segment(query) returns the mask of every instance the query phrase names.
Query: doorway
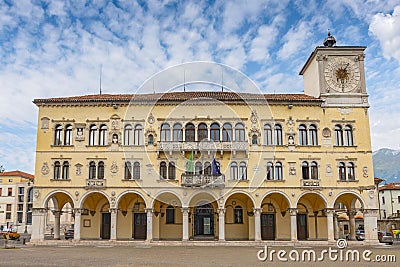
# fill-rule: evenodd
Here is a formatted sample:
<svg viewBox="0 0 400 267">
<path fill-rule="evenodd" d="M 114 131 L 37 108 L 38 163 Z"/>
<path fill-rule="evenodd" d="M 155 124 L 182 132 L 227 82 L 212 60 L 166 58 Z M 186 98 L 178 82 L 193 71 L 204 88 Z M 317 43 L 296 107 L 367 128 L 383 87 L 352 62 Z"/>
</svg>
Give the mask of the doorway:
<svg viewBox="0 0 400 267">
<path fill-rule="evenodd" d="M 275 240 L 275 214 L 273 213 L 262 213 L 261 216 L 261 236 L 262 240 Z"/>
<path fill-rule="evenodd" d="M 133 224 L 133 238 L 136 239 L 146 239 L 147 235 L 147 218 L 146 213 L 133 213 L 134 217 Z"/>
<path fill-rule="evenodd" d="M 194 235 L 197 236 L 213 236 L 214 234 L 214 210 L 211 204 L 204 204 L 206 205 L 198 206 L 195 209 L 194 228 Z"/>
<path fill-rule="evenodd" d="M 308 238 L 307 221 L 307 214 L 297 214 L 297 234 L 298 240 L 305 240 Z"/>
<path fill-rule="evenodd" d="M 101 229 L 100 238 L 103 239 L 110 239 L 111 220 L 111 214 L 109 213 L 102 213 L 102 220 Z"/>
</svg>

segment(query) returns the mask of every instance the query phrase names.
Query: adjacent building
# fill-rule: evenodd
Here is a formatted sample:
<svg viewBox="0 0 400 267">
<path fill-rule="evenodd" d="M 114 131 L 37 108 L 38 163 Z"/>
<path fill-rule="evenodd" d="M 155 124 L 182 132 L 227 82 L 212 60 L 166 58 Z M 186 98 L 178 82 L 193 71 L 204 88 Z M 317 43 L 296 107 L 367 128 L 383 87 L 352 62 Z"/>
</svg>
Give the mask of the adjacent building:
<svg viewBox="0 0 400 267">
<path fill-rule="evenodd" d="M 349 237 L 355 240 L 356 218 L 360 219 L 365 226 L 366 243 L 377 240 L 377 194 L 374 184 L 369 119 L 364 67 L 364 46 L 334 46 L 335 40 L 329 35 L 324 44 L 313 51 L 300 72 L 304 79 L 304 94 L 275 94 L 204 91 L 142 94 L 105 94 L 39 99 L 33 100 L 39 109 L 34 193 L 32 242 L 43 240 L 46 227 L 46 215 L 50 209 L 55 223 L 55 238 L 59 238 L 60 219 L 64 206 L 69 205 L 74 219 L 75 241 L 90 239 L 121 240 L 195 240 L 214 240 L 218 241 L 241 240 L 285 240 L 290 241 L 313 240 L 334 240 L 340 237 L 340 220 L 347 220 Z"/>
<path fill-rule="evenodd" d="M 32 220 L 33 188 L 34 176 L 31 174 L 16 170 L 17 171 L 11 171 L 0 173 L 0 231 L 9 229 L 14 230 L 20 233 L 31 233 Z"/>
<path fill-rule="evenodd" d="M 387 231 L 396 230 L 400 229 L 400 182 L 393 182 L 379 187 L 379 204 L 380 208 L 379 225 L 380 230 Z"/>
</svg>

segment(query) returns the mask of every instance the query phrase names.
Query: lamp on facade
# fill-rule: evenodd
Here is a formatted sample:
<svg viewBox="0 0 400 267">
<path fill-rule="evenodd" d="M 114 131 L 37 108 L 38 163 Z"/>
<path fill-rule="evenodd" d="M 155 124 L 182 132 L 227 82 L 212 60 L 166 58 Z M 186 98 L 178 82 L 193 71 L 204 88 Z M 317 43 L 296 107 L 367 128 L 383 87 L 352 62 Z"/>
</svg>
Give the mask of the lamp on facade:
<svg viewBox="0 0 400 267">
<path fill-rule="evenodd" d="M 252 211 L 247 211 L 247 215 L 251 217 L 254 216 L 254 211 L 250 210 Z"/>
<path fill-rule="evenodd" d="M 127 214 L 127 210 L 121 210 L 122 215 L 125 217 Z"/>
<path fill-rule="evenodd" d="M 133 208 L 133 212 L 139 212 L 140 210 L 140 205 L 142 204 L 146 204 L 142 202 L 140 202 L 139 203 L 138 198 L 134 204 Z"/>
<path fill-rule="evenodd" d="M 94 216 L 96 212 L 95 210 L 90 210 L 91 217 L 92 216 Z"/>
<path fill-rule="evenodd" d="M 286 213 L 286 210 L 282 211 L 281 212 L 282 217 L 285 217 Z"/>
</svg>

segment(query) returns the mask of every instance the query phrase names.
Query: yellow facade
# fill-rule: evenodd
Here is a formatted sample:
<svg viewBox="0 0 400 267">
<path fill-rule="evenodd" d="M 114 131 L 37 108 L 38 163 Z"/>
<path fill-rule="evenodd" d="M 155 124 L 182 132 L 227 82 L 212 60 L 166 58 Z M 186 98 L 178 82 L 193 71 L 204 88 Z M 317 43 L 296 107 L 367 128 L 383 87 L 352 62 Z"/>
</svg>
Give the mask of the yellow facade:
<svg viewBox="0 0 400 267">
<path fill-rule="evenodd" d="M 367 241 L 376 240 L 376 194 L 374 184 L 367 99 L 363 74 L 363 48 L 319 47 L 313 52 L 302 71 L 305 79 L 305 94 L 238 94 L 231 92 L 189 92 L 131 95 L 98 95 L 34 100 L 35 105 L 39 106 L 34 201 L 34 229 L 32 241 L 43 239 L 45 226 L 44 214 L 52 207 L 56 223 L 66 202 L 73 206 L 75 239 L 148 240 L 288 240 L 334 240 L 342 235 L 337 216 L 346 213 L 350 227 L 350 238 L 355 239 L 355 217 L 364 218 Z M 353 64 L 348 76 L 362 74 L 362 78 L 349 78 L 355 85 L 343 80 L 337 92 L 326 87 L 334 84 L 325 70 L 340 67 L 346 60 L 329 62 L 337 58 L 356 58 L 360 68 Z M 215 165 L 220 167 L 220 176 Z"/>
</svg>

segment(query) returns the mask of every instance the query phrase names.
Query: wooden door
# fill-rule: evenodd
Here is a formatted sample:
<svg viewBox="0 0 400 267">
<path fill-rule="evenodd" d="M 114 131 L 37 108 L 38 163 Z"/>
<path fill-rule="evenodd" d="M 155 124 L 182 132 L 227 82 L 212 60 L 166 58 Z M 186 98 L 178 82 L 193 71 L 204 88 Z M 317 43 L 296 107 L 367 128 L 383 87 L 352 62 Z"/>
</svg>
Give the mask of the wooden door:
<svg viewBox="0 0 400 267">
<path fill-rule="evenodd" d="M 134 213 L 134 220 L 133 224 L 134 231 L 133 238 L 136 239 L 146 239 L 147 233 L 147 218 L 146 213 Z"/>
<path fill-rule="evenodd" d="M 271 213 L 262 213 L 261 216 L 261 234 L 262 240 L 275 240 L 275 214 Z"/>
<path fill-rule="evenodd" d="M 111 214 L 109 213 L 102 213 L 102 220 L 101 229 L 101 233 L 100 235 L 101 239 L 110 239 L 111 220 Z"/>
<path fill-rule="evenodd" d="M 297 234 L 298 240 L 305 240 L 308 238 L 307 219 L 307 214 L 297 214 Z"/>
</svg>

